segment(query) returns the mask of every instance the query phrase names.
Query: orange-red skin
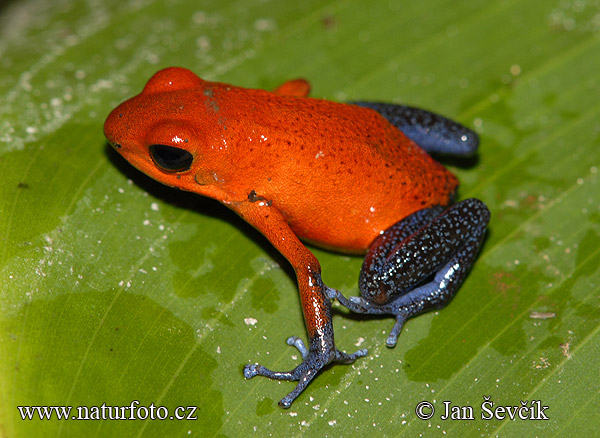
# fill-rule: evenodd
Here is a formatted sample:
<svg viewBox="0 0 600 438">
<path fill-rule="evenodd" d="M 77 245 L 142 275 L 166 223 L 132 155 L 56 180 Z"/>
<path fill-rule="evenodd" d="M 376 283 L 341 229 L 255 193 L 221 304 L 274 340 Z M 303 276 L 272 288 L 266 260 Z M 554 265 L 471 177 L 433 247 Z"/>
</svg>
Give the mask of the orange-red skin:
<svg viewBox="0 0 600 438">
<path fill-rule="evenodd" d="M 111 143 L 120 145 L 119 152 L 138 169 L 164 184 L 213 198 L 225 204 L 258 229 L 292 264 L 297 274 L 309 335 L 314 336 L 323 322 L 325 305 L 323 295 L 311 282 L 315 274 L 320 274 L 319 262 L 298 239 L 323 247 L 347 253 L 364 253 L 378 234 L 415 211 L 435 205 L 448 205 L 458 185 L 456 178 L 374 110 L 358 106 L 305 97 L 310 87 L 306 81 L 298 80 L 284 84 L 273 92 L 242 88 L 220 83 L 204 81 L 188 70 L 169 67 L 151 78 L 141 93 L 118 106 L 109 116 L 104 127 L 105 134 Z M 195 157 L 191 169 L 180 173 L 163 172 L 152 161 L 147 148 L 154 143 L 184 148 Z"/>
</svg>

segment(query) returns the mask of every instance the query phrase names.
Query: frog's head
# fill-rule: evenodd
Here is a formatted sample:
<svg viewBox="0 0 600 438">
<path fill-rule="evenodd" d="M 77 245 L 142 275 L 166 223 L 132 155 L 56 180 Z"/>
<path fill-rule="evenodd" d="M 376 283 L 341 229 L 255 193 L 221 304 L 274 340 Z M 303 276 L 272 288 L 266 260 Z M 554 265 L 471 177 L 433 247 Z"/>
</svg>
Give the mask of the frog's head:
<svg viewBox="0 0 600 438">
<path fill-rule="evenodd" d="M 164 184 L 186 190 L 193 190 L 206 179 L 206 173 L 204 156 L 207 152 L 207 146 L 214 142 L 205 135 L 213 130 L 214 117 L 199 112 L 197 108 L 206 108 L 207 95 L 205 90 L 210 89 L 209 84 L 187 69 L 172 67 L 158 72 L 150 79 L 141 93 L 122 103 L 110 113 L 104 125 L 104 133 L 109 142 L 124 158 L 141 171 Z M 197 181 L 200 174 L 202 181 Z"/>
</svg>

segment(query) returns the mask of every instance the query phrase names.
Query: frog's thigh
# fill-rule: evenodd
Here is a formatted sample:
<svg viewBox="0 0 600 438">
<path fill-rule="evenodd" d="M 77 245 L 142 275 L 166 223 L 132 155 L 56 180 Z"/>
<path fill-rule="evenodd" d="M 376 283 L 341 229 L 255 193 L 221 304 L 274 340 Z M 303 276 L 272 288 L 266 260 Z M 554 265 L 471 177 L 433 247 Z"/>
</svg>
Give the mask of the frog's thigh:
<svg viewBox="0 0 600 438">
<path fill-rule="evenodd" d="M 415 213 L 391 227 L 373 243 L 362 267 L 359 283 L 362 297 L 345 298 L 340 294 L 337 298 L 344 305 L 354 312 L 393 315 L 397 320 L 387 340 L 388 346 L 394 346 L 404 321 L 409 318 L 431 309 L 441 307 L 449 302 L 460 286 L 473 263 L 480 248 L 489 218 L 489 212 L 485 204 L 476 199 L 467 199 L 456 204 L 439 214 L 439 207 Z"/>
</svg>

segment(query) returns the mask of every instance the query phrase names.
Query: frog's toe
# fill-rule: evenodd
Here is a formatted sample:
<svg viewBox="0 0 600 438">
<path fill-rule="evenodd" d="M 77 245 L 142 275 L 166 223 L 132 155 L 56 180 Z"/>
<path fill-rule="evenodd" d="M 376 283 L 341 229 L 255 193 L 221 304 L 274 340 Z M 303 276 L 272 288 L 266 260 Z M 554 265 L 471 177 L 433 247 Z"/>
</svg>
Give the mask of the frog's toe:
<svg viewBox="0 0 600 438">
<path fill-rule="evenodd" d="M 298 373 L 296 372 L 297 368 L 295 370 L 288 372 L 275 372 L 261 365 L 257 364 L 247 364 L 244 368 L 244 377 L 248 379 L 252 378 L 258 375 L 261 375 L 272 379 L 281 380 L 298 380 Z"/>
<path fill-rule="evenodd" d="M 360 349 L 355 352 L 351 354 L 349 354 L 336 350 L 336 356 L 334 360 L 335 363 L 349 364 L 354 362 L 358 358 L 366 356 L 368 353 L 368 349 Z"/>
<path fill-rule="evenodd" d="M 257 364 L 248 364 L 244 366 L 243 373 L 245 378 L 248 379 L 254 377 L 259 374 L 259 369 L 261 366 Z"/>
<path fill-rule="evenodd" d="M 347 298 L 340 292 L 336 290 L 334 298 L 338 300 L 340 304 L 352 311 L 356 313 L 364 313 L 362 314 L 371 313 L 376 313 L 376 310 L 373 310 L 373 306 L 366 300 L 362 297 L 358 296 L 351 296 Z"/>
<path fill-rule="evenodd" d="M 390 348 L 392 348 L 396 345 L 399 333 L 401 332 L 403 325 L 406 320 L 405 316 L 401 314 L 396 315 L 396 321 L 386 341 L 386 345 Z"/>
<path fill-rule="evenodd" d="M 301 354 L 303 360 L 306 360 L 308 356 L 309 352 L 301 338 L 295 336 L 291 336 L 285 341 L 288 345 L 296 347 Z"/>
</svg>

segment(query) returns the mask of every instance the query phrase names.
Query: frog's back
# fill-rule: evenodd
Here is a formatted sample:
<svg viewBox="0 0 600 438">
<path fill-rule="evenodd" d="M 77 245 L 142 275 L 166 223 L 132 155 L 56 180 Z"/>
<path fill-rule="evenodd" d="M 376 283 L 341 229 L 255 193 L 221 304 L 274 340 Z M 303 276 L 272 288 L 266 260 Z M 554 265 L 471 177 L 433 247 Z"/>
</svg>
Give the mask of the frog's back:
<svg viewBox="0 0 600 438">
<path fill-rule="evenodd" d="M 362 252 L 380 232 L 411 213 L 430 206 L 448 204 L 458 185 L 456 178 L 378 113 L 368 108 L 318 99 L 281 96 L 261 90 L 228 87 L 226 93 L 233 93 L 229 99 L 219 99 L 221 117 L 238 119 L 237 147 L 242 148 L 250 172 L 261 169 L 252 180 L 255 192 L 266 199 L 272 199 L 273 205 L 286 214 L 291 226 L 299 236 L 322 246 L 356 252 Z"/>
</svg>

